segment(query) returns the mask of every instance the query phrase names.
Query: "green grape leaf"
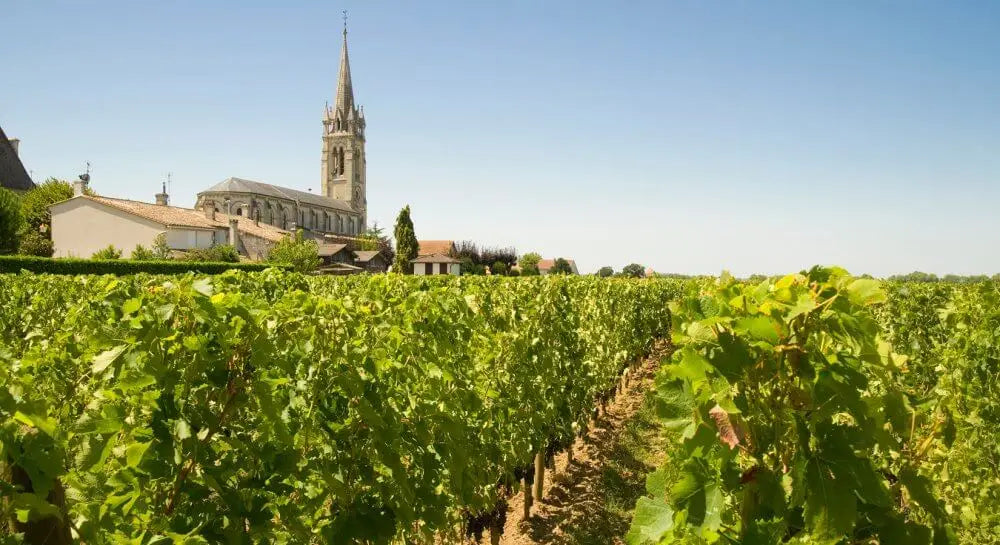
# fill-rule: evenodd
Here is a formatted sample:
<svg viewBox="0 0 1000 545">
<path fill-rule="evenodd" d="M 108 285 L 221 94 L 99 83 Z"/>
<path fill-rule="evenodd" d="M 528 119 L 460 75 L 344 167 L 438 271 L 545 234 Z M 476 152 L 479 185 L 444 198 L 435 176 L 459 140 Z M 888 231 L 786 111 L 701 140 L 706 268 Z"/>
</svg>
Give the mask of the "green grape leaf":
<svg viewBox="0 0 1000 545">
<path fill-rule="evenodd" d="M 847 286 L 848 298 L 853 304 L 865 306 L 886 301 L 887 297 L 881 287 L 881 283 L 877 280 L 871 279 L 856 279 Z"/>
<path fill-rule="evenodd" d="M 120 345 L 99 354 L 93 358 L 91 370 L 95 374 L 100 374 L 116 361 L 127 348 L 127 345 Z"/>
<path fill-rule="evenodd" d="M 674 512 L 666 502 L 660 499 L 652 499 L 645 497 L 640 497 L 636 504 L 632 525 L 624 540 L 629 545 L 647 545 L 651 543 L 657 543 L 673 528 L 674 522 L 673 518 Z"/>
<path fill-rule="evenodd" d="M 899 481 L 905 486 L 911 497 L 918 504 L 925 509 L 933 516 L 939 519 L 945 516 L 944 510 L 936 498 L 933 491 L 933 487 L 929 479 L 916 473 L 911 467 L 904 467 L 898 474 Z"/>
<path fill-rule="evenodd" d="M 857 500 L 850 483 L 834 476 L 829 467 L 818 458 L 811 458 L 806 467 L 806 482 L 804 518 L 809 531 L 817 537 L 823 539 L 839 539 L 854 528 L 857 511 Z"/>
</svg>

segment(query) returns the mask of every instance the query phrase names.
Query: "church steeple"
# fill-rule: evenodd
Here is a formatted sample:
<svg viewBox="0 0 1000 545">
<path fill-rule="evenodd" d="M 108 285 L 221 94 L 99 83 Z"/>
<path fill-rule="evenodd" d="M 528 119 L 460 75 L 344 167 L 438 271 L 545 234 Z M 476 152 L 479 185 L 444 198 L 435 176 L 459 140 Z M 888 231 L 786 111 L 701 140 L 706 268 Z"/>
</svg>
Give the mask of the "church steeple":
<svg viewBox="0 0 1000 545">
<path fill-rule="evenodd" d="M 355 101 L 348 54 L 346 12 L 344 12 L 344 26 L 338 78 L 334 103 L 325 108 L 323 123 L 322 181 L 321 188 L 324 196 L 349 203 L 360 215 L 359 233 L 366 224 L 366 186 L 365 128 L 366 124 L 363 108 L 359 108 Z"/>
<path fill-rule="evenodd" d="M 343 32 L 343 42 L 341 51 L 339 72 L 335 100 L 335 110 L 346 116 L 354 111 L 354 100 L 348 53 L 346 15 L 345 13 L 345 18 Z"/>
</svg>

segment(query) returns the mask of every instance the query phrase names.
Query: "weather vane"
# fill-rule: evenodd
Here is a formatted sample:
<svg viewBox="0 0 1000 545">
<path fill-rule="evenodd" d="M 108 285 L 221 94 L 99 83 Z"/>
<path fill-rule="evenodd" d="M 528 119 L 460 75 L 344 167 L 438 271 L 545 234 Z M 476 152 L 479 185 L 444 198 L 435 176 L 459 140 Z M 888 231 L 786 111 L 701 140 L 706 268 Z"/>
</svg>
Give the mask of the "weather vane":
<svg viewBox="0 0 1000 545">
<path fill-rule="evenodd" d="M 343 30 L 345 37 L 347 33 L 347 12 L 346 10 L 342 10 L 344 26 L 344 30 Z"/>
</svg>

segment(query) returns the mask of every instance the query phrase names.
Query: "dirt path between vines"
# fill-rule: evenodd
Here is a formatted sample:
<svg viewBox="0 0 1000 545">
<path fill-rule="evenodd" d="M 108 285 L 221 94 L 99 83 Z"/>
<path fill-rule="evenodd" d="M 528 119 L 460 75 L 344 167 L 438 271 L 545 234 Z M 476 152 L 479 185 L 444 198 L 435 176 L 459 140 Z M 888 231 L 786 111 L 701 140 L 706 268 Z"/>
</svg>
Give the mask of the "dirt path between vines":
<svg viewBox="0 0 1000 545">
<path fill-rule="evenodd" d="M 524 490 L 509 500 L 509 507 L 501 545 L 597 545 L 622 544 L 630 524 L 631 512 L 638 497 L 645 492 L 645 476 L 663 459 L 664 445 L 650 408 L 643 404 L 660 361 L 670 350 L 667 342 L 656 344 L 651 355 L 643 361 L 632 376 L 628 387 L 608 405 L 607 414 L 600 417 L 586 436 L 576 441 L 573 452 L 574 460 L 570 465 L 564 452 L 556 456 L 556 471 L 546 470 L 543 501 L 535 502 L 528 520 L 523 519 Z"/>
</svg>

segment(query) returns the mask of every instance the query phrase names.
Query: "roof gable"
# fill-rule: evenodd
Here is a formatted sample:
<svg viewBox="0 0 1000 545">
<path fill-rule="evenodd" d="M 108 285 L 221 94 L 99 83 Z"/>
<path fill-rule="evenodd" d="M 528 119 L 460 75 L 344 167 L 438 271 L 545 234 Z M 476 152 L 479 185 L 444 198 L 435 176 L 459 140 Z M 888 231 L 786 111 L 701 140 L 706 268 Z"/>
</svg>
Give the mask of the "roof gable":
<svg viewBox="0 0 1000 545">
<path fill-rule="evenodd" d="M 3 130 L 0 127 L 0 187 L 13 190 L 24 191 L 32 189 L 35 185 L 31 179 L 24 166 Z"/>
</svg>

